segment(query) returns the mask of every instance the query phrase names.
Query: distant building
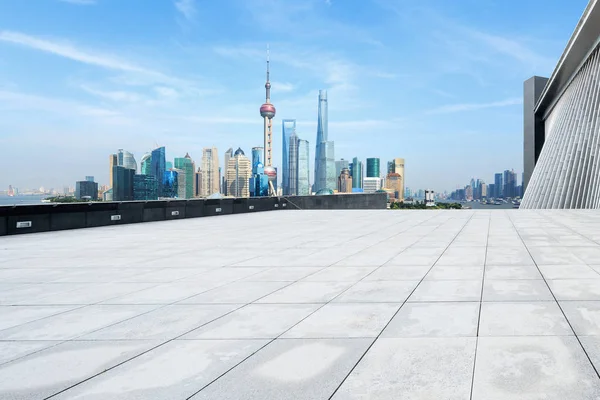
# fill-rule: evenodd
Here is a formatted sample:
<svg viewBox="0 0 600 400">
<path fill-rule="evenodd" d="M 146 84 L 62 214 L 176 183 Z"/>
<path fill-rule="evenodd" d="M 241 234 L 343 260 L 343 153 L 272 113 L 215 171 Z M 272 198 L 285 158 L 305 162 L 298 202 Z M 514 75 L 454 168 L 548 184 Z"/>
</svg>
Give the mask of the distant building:
<svg viewBox="0 0 600 400">
<path fill-rule="evenodd" d="M 249 197 L 249 186 L 250 178 L 252 173 L 251 162 L 245 155 L 241 148 L 238 148 L 234 154 L 233 158 L 229 159 L 229 165 L 227 171 L 228 195 L 235 197 Z"/>
<path fill-rule="evenodd" d="M 335 161 L 336 172 L 336 176 L 338 176 L 339 177 L 343 169 L 345 168 L 349 170 L 349 161 L 344 159 L 339 160 Z"/>
<path fill-rule="evenodd" d="M 480 198 L 487 198 L 488 196 L 488 190 L 487 186 L 485 182 L 481 183 L 479 188 L 480 192 Z"/>
<path fill-rule="evenodd" d="M 499 198 L 503 197 L 504 193 L 503 192 L 503 184 L 502 173 L 496 173 L 494 178 L 494 185 L 495 189 L 494 196 L 492 197 Z"/>
<path fill-rule="evenodd" d="M 393 190 L 394 198 L 401 202 L 404 198 L 404 193 L 402 192 L 403 188 L 403 183 L 402 176 L 397 173 L 393 172 L 387 174 L 386 180 L 386 184 L 387 188 Z"/>
<path fill-rule="evenodd" d="M 109 186 L 112 187 L 114 186 L 113 177 L 113 167 L 117 166 L 118 164 L 117 154 L 111 154 L 109 157 Z"/>
<path fill-rule="evenodd" d="M 94 182 L 95 181 L 94 176 L 86 176 L 85 179 L 85 181 L 92 182 Z"/>
<path fill-rule="evenodd" d="M 87 199 L 92 200 L 98 200 L 98 183 L 94 182 L 92 177 L 91 181 L 87 179 L 87 176 L 85 181 L 77 181 L 76 184 L 75 195 L 76 199 L 81 200 Z"/>
<path fill-rule="evenodd" d="M 128 168 L 121 166 L 113 166 L 113 191 L 112 193 L 114 201 L 130 201 L 134 200 L 133 191 L 133 186 L 135 171 L 134 169 Z"/>
<path fill-rule="evenodd" d="M 405 175 L 405 160 L 402 158 L 396 158 L 392 161 L 388 163 L 388 174 L 391 173 L 396 173 L 400 175 L 402 179 L 401 178 L 402 184 L 402 188 L 401 192 L 402 196 L 404 195 Z"/>
<path fill-rule="evenodd" d="M 286 192 L 286 188 L 283 188 L 283 194 L 292 195 L 298 195 L 298 161 L 299 139 L 295 132 L 289 137 L 288 141 L 289 152 L 287 162 L 287 194 Z M 285 163 L 284 165 L 284 172 L 285 170 Z"/>
<path fill-rule="evenodd" d="M 350 174 L 350 172 L 348 168 L 343 168 L 338 178 L 338 187 L 337 189 L 339 193 L 352 193 L 352 178 Z"/>
<path fill-rule="evenodd" d="M 469 201 L 473 200 L 473 189 L 471 185 L 467 185 L 465 188 L 465 199 Z"/>
<path fill-rule="evenodd" d="M 310 154 L 309 141 L 300 139 L 298 141 L 298 154 L 297 191 L 297 195 L 301 196 L 305 196 L 310 195 L 311 191 L 309 181 L 310 176 L 309 165 Z"/>
<path fill-rule="evenodd" d="M 503 189 L 504 197 L 509 198 L 518 196 L 516 189 L 516 172 L 509 170 L 505 170 L 503 175 L 504 185 Z"/>
<path fill-rule="evenodd" d="M 328 103 L 326 90 L 319 90 L 317 132 L 315 159 L 315 174 L 313 191 L 317 192 L 322 189 L 334 189 L 337 185 L 337 180 L 334 149 L 334 142 L 328 140 Z"/>
<path fill-rule="evenodd" d="M 178 176 L 178 170 L 171 169 L 164 172 L 162 197 L 169 198 L 176 198 L 178 194 L 179 187 Z"/>
<path fill-rule="evenodd" d="M 375 178 L 380 178 L 380 159 L 378 158 L 367 158 L 366 163 L 367 166 L 366 177 L 370 178 L 377 177 Z"/>
<path fill-rule="evenodd" d="M 425 190 L 424 195 L 424 200 L 425 204 L 427 207 L 431 207 L 435 206 L 434 193 L 434 191 L 432 190 Z"/>
<path fill-rule="evenodd" d="M 229 163 L 229 161 L 233 155 L 233 150 L 234 149 L 230 148 L 225 152 L 224 157 L 224 167 L 225 171 L 223 175 L 222 183 L 222 187 L 221 191 L 224 195 L 228 195 L 227 175 L 227 171 Z"/>
<path fill-rule="evenodd" d="M 117 157 L 118 165 L 127 168 L 132 169 L 137 172 L 137 163 L 132 153 L 129 152 L 122 149 L 119 149 L 117 153 Z"/>
<path fill-rule="evenodd" d="M 155 176 L 149 175 L 140 174 L 136 174 L 133 178 L 133 194 L 134 200 L 157 200 L 159 196 L 158 195 L 158 182 Z"/>
<path fill-rule="evenodd" d="M 377 177 L 365 177 L 363 180 L 363 187 L 364 193 L 374 193 L 382 188 L 382 182 L 381 178 Z"/>
<path fill-rule="evenodd" d="M 151 152 L 150 167 L 150 171 L 149 175 L 155 176 L 157 180 L 159 198 L 160 197 L 164 196 L 164 189 L 163 191 L 164 184 L 165 172 L 167 171 L 166 167 L 165 152 L 165 147 L 160 147 L 155 149 Z"/>
<path fill-rule="evenodd" d="M 204 148 L 203 151 L 201 173 L 202 171 L 202 188 L 201 193 L 203 197 L 207 197 L 215 193 L 219 193 L 220 190 L 218 152 L 217 148 L 214 147 L 210 148 Z"/>
<path fill-rule="evenodd" d="M 290 187 L 292 183 L 290 179 L 292 172 L 290 169 L 289 157 L 290 153 L 290 142 L 291 136 L 296 134 L 296 119 L 283 119 L 282 122 L 282 179 L 281 184 L 284 196 L 290 194 Z"/>
<path fill-rule="evenodd" d="M 202 179 L 201 169 L 199 168 L 198 168 L 194 175 L 195 177 L 195 197 L 201 197 Z"/>
<path fill-rule="evenodd" d="M 145 175 L 153 175 L 152 172 L 152 154 L 150 153 L 146 153 L 141 159 L 140 174 Z"/>
<path fill-rule="evenodd" d="M 179 193 L 178 197 L 184 199 L 189 199 L 194 197 L 194 169 L 193 162 L 190 157 L 188 153 L 186 153 L 185 157 L 179 157 L 174 159 L 175 167 L 177 169 L 183 171 L 183 173 L 179 173 L 178 180 L 178 184 L 183 186 L 186 189 L 181 193 Z M 218 184 L 218 178 L 217 181 Z"/>
<path fill-rule="evenodd" d="M 363 163 L 356 157 L 353 158 L 351 174 L 352 176 L 352 187 L 355 188 L 363 188 Z"/>
</svg>

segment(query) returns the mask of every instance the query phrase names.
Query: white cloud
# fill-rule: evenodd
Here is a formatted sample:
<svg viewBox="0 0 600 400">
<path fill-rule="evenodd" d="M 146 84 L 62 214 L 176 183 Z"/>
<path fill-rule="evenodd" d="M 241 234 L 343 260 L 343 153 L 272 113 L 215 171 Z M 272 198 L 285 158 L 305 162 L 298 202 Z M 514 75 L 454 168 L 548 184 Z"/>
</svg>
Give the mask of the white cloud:
<svg viewBox="0 0 600 400">
<path fill-rule="evenodd" d="M 94 5 L 96 4 L 96 0 L 58 0 L 61 2 L 73 4 L 78 5 Z"/>
<path fill-rule="evenodd" d="M 446 105 L 432 110 L 427 111 L 426 114 L 437 114 L 452 113 L 478 110 L 482 109 L 504 107 L 522 104 L 522 99 L 518 98 L 512 98 L 501 101 L 494 102 L 488 103 L 467 103 Z"/>
<path fill-rule="evenodd" d="M 287 82 L 283 82 L 271 81 L 272 89 L 273 91 L 278 92 L 290 92 L 294 90 L 295 89 L 295 85 L 291 83 Z"/>
<path fill-rule="evenodd" d="M 88 93 L 101 98 L 117 102 L 138 102 L 142 100 L 142 98 L 139 94 L 123 91 L 104 91 L 93 88 L 87 85 L 80 85 L 81 89 Z"/>
<path fill-rule="evenodd" d="M 174 4 L 177 10 L 188 20 L 192 20 L 194 17 L 196 13 L 196 4 L 195 0 L 175 0 Z"/>
</svg>

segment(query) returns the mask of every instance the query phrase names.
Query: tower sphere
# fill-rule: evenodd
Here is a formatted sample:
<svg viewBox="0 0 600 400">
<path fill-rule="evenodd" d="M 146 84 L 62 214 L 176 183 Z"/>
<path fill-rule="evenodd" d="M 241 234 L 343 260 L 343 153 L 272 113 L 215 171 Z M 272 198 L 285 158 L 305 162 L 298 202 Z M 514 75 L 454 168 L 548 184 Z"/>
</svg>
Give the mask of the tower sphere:
<svg viewBox="0 0 600 400">
<path fill-rule="evenodd" d="M 270 119 L 272 119 L 275 115 L 276 111 L 275 107 L 272 104 L 268 103 L 264 103 L 260 108 L 260 113 L 263 118 L 266 117 Z"/>
</svg>

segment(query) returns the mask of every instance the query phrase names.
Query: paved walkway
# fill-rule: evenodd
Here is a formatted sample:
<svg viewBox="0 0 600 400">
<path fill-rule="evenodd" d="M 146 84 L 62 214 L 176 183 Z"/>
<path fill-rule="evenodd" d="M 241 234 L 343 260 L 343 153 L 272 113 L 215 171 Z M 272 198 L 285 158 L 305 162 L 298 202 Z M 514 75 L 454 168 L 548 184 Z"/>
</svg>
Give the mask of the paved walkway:
<svg viewBox="0 0 600 400">
<path fill-rule="evenodd" d="M 0 240 L 0 399 L 153 399 L 268 400 L 371 399 L 580 400 L 600 398 L 600 211 L 486 211 L 294 211 L 290 210 L 5 237 Z"/>
</svg>

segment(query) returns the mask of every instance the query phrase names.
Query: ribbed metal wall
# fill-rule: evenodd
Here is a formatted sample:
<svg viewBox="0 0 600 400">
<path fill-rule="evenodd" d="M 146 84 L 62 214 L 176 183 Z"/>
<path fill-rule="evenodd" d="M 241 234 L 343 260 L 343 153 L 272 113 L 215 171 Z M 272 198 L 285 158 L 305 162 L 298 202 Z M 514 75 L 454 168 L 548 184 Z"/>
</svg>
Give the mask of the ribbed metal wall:
<svg viewBox="0 0 600 400">
<path fill-rule="evenodd" d="M 545 142 L 523 199 L 520 208 L 535 209 L 543 208 L 556 209 L 600 208 L 600 172 L 599 168 L 600 146 L 600 59 L 599 48 L 595 48 L 562 95 L 545 121 Z"/>
</svg>

